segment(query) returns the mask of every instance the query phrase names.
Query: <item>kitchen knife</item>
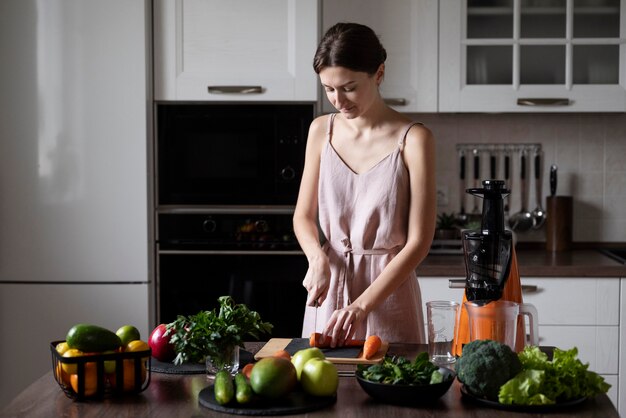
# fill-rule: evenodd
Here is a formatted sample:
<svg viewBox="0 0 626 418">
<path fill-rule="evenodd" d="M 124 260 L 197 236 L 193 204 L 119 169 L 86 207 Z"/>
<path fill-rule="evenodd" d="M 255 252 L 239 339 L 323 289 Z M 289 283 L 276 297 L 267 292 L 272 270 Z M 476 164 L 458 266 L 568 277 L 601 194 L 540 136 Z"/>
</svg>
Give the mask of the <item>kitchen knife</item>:
<svg viewBox="0 0 626 418">
<path fill-rule="evenodd" d="M 460 158 L 460 214 L 463 215 L 465 214 L 465 209 L 464 205 L 465 199 L 465 187 L 466 189 L 465 180 L 466 165 L 465 154 L 461 151 Z"/>
<path fill-rule="evenodd" d="M 550 168 L 550 177 L 549 182 L 550 180 L 550 188 L 551 196 L 555 196 L 556 195 L 557 183 L 557 169 L 558 171 L 557 165 L 553 164 L 552 164 Z"/>
<path fill-rule="evenodd" d="M 510 189 L 510 155 L 507 153 L 504 158 L 504 173 L 505 183 L 506 187 Z M 508 218 L 509 210 L 509 197 L 507 196 L 504 203 L 504 208 L 505 218 Z"/>
<path fill-rule="evenodd" d="M 473 188 L 480 188 L 480 160 L 479 151 L 476 149 L 473 150 L 474 160 L 474 183 Z M 478 199 L 480 198 L 474 197 L 474 207 L 472 213 L 475 214 L 479 214 Z"/>
<path fill-rule="evenodd" d="M 315 300 L 313 304 L 313 305 L 315 309 L 314 326 L 314 332 L 317 332 L 317 319 L 318 307 L 319 305 L 317 300 Z"/>
</svg>

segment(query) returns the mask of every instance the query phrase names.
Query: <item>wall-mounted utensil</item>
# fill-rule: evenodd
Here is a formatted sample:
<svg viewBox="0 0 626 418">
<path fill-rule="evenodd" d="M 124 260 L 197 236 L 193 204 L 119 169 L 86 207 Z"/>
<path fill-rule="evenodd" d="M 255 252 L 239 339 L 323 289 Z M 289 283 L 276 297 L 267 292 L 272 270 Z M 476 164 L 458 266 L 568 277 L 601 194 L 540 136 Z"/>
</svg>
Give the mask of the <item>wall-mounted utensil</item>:
<svg viewBox="0 0 626 418">
<path fill-rule="evenodd" d="M 472 154 L 473 152 L 473 157 L 474 163 L 473 167 L 474 175 L 474 181 L 473 188 L 480 188 L 480 155 L 478 149 L 473 149 Z M 481 213 L 478 203 L 479 198 L 474 197 L 474 207 L 471 214 L 477 215 Z"/>
<path fill-rule="evenodd" d="M 532 227 L 533 223 L 532 214 L 527 210 L 528 202 L 528 194 L 526 178 L 526 152 L 522 151 L 520 159 L 520 179 L 521 201 L 521 207 L 520 211 L 514 214 L 509 220 L 509 224 L 512 229 L 518 231 L 527 231 Z"/>
<path fill-rule="evenodd" d="M 460 209 L 457 221 L 459 225 L 465 225 L 467 222 L 467 215 L 465 211 L 465 203 L 466 195 L 465 191 L 466 187 L 466 164 L 465 153 L 461 150 L 459 153 L 459 167 L 460 171 L 459 180 L 459 193 Z"/>
<path fill-rule="evenodd" d="M 496 161 L 497 157 L 495 151 L 490 152 L 490 179 L 494 180 L 497 179 L 497 166 Z"/>
<path fill-rule="evenodd" d="M 504 156 L 504 170 L 505 186 L 511 190 L 510 177 L 510 156 L 508 152 Z M 507 196 L 504 200 L 504 214 L 505 220 L 509 220 L 509 197 Z"/>
<path fill-rule="evenodd" d="M 552 164 L 550 168 L 550 190 L 551 196 L 555 196 L 556 195 L 557 183 L 557 169 L 558 171 L 557 165 L 553 164 Z"/>
<path fill-rule="evenodd" d="M 542 166 L 541 161 L 541 152 L 537 149 L 534 156 L 534 178 L 535 182 L 536 202 L 536 207 L 532 213 L 533 222 L 532 229 L 540 229 L 544 225 L 546 218 L 546 214 L 541 204 L 542 198 L 542 179 L 541 170 Z"/>
</svg>

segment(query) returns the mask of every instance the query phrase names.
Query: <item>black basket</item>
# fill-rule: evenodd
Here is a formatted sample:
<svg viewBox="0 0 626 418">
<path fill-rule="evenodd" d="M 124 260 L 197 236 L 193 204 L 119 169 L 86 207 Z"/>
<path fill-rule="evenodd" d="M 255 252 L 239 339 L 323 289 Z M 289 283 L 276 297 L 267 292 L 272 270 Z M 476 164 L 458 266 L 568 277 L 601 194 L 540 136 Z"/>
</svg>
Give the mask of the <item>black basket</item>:
<svg viewBox="0 0 626 418">
<path fill-rule="evenodd" d="M 55 379 L 66 395 L 73 400 L 81 400 L 139 393 L 143 391 L 149 386 L 151 378 L 151 349 L 133 352 L 89 353 L 75 357 L 63 357 L 56 349 L 57 344 L 65 341 L 61 340 L 51 342 L 50 347 L 52 358 L 52 368 Z M 75 373 L 71 374 L 66 372 L 67 368 L 75 369 Z"/>
</svg>

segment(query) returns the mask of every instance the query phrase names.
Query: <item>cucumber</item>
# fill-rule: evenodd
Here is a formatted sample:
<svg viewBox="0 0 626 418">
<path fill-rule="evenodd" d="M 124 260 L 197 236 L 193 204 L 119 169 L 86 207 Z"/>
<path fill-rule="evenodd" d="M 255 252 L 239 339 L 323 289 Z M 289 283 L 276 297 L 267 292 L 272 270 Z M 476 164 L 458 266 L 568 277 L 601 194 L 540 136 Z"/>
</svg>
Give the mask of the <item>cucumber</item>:
<svg viewBox="0 0 626 418">
<path fill-rule="evenodd" d="M 70 348 L 78 349 L 84 352 L 99 352 L 115 350 L 121 346 L 121 340 L 115 333 L 105 328 L 99 326 L 88 324 L 76 324 L 67 332 L 66 341 Z"/>
<path fill-rule="evenodd" d="M 227 404 L 233 399 L 234 395 L 234 387 L 232 379 L 229 373 L 225 370 L 221 370 L 216 374 L 214 386 L 214 393 L 216 401 L 221 405 Z"/>
<path fill-rule="evenodd" d="M 236 399 L 238 403 L 243 404 L 250 402 L 252 398 L 253 394 L 252 388 L 247 379 L 242 373 L 237 373 L 234 380 L 235 384 L 236 392 Z"/>
</svg>

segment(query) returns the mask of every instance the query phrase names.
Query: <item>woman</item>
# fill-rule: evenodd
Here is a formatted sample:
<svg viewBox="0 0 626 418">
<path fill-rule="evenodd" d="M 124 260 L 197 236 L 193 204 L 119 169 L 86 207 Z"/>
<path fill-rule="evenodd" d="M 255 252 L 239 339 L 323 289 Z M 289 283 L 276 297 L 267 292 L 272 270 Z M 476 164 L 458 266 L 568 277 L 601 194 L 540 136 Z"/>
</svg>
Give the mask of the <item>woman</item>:
<svg viewBox="0 0 626 418">
<path fill-rule="evenodd" d="M 378 335 L 386 342 L 424 342 L 423 319 L 419 286 L 414 271 L 427 254 L 433 237 L 436 214 L 435 199 L 434 140 L 429 130 L 387 106 L 379 93 L 379 86 L 384 77 L 386 53 L 375 33 L 367 26 L 351 23 L 339 23 L 328 30 L 319 44 L 313 64 L 329 100 L 340 113 L 321 116 L 312 121 L 309 131 L 304 170 L 294 217 L 294 231 L 310 265 L 303 283 L 308 292 L 303 331 L 304 338 L 316 331 L 332 337 L 331 346 L 342 346 L 347 339 Z M 318 224 L 327 241 L 321 246 L 318 230 Z"/>
</svg>

